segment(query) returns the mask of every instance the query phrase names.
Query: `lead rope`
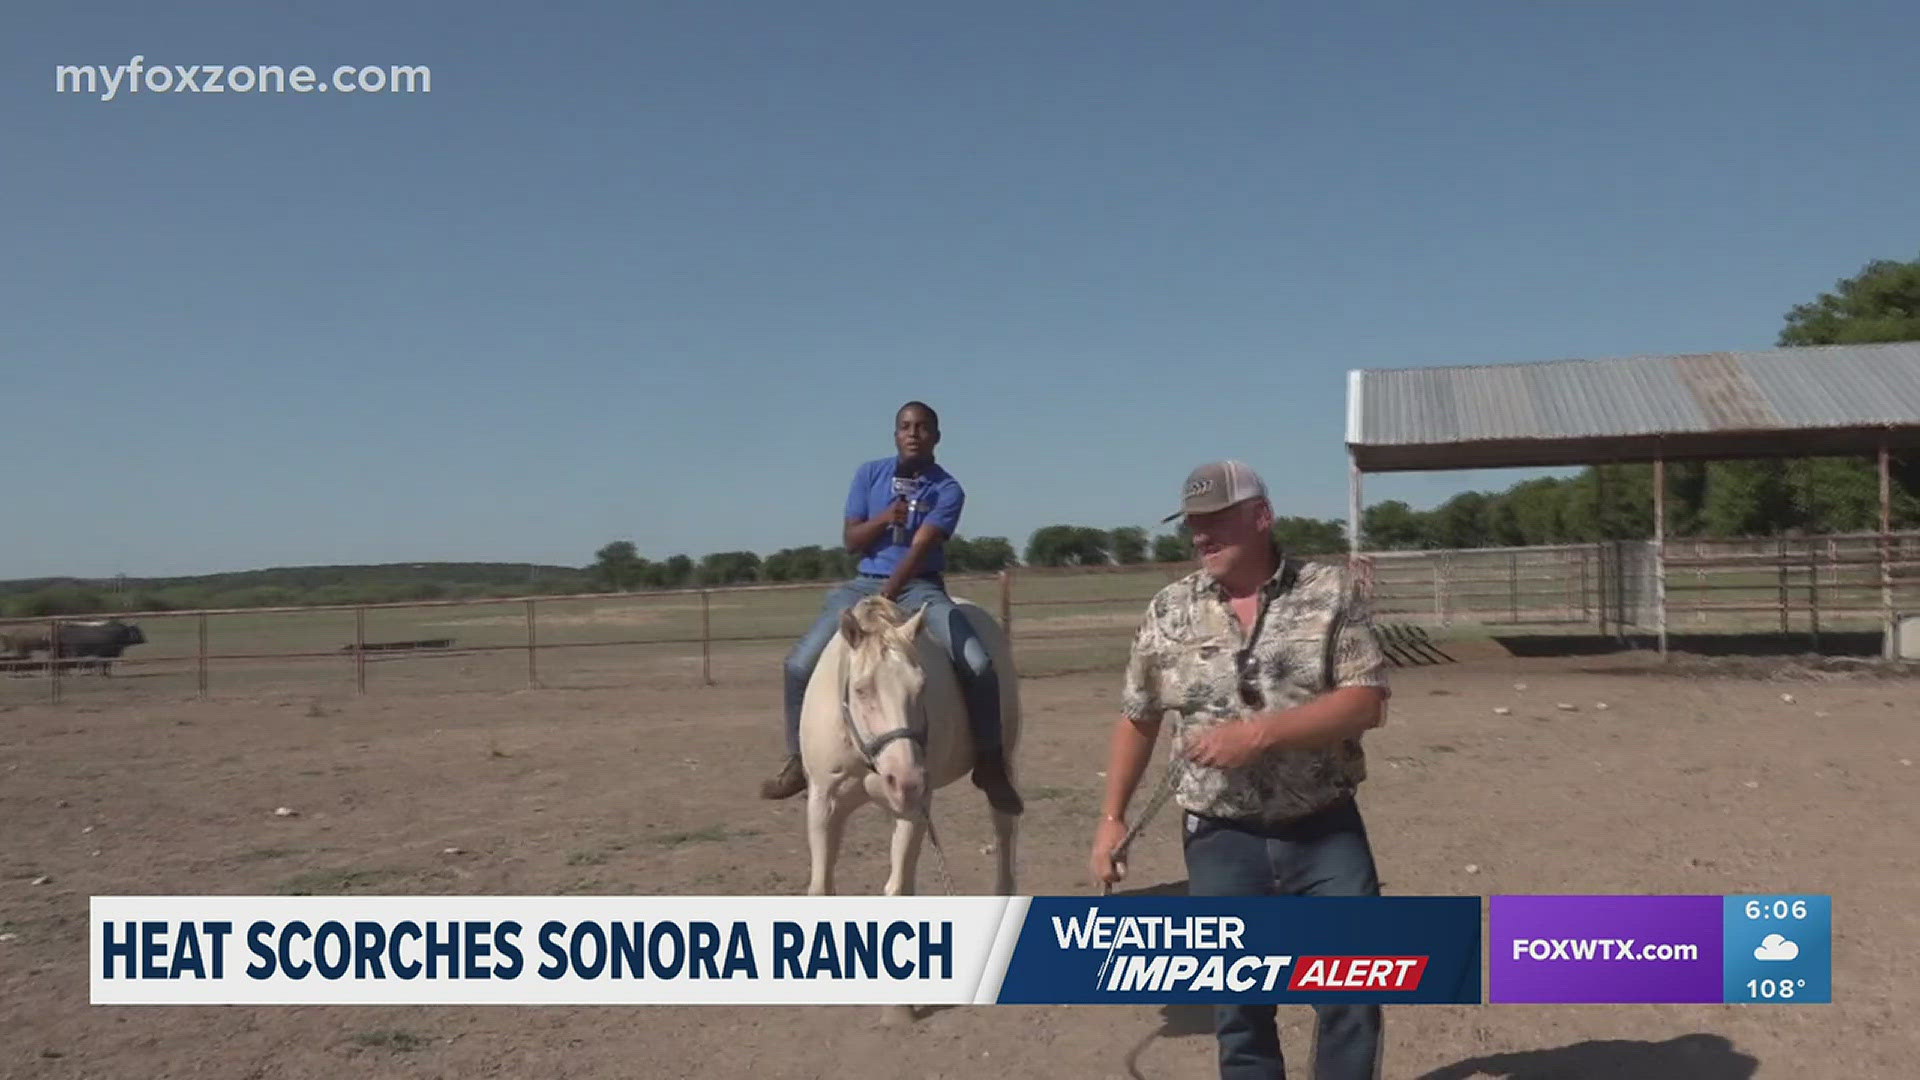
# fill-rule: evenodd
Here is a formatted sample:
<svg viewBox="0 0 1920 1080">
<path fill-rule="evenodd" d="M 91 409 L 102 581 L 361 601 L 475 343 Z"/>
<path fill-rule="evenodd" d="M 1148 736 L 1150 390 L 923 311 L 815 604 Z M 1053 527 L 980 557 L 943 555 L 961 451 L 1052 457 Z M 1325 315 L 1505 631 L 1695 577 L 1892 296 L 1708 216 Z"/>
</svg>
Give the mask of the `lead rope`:
<svg viewBox="0 0 1920 1080">
<path fill-rule="evenodd" d="M 930 811 L 930 797 L 927 806 L 923 808 L 923 817 L 929 840 L 936 853 L 940 871 L 946 893 L 950 896 L 954 895 L 955 890 L 944 849 L 938 837 Z"/>
<path fill-rule="evenodd" d="M 1117 847 L 1112 851 L 1111 856 L 1116 863 L 1122 860 L 1132 844 L 1152 820 L 1174 791 L 1176 770 L 1172 762 L 1164 772 L 1159 785 L 1140 816 Z M 1106 896 L 1112 893 L 1112 882 L 1101 882 L 1101 895 Z"/>
</svg>

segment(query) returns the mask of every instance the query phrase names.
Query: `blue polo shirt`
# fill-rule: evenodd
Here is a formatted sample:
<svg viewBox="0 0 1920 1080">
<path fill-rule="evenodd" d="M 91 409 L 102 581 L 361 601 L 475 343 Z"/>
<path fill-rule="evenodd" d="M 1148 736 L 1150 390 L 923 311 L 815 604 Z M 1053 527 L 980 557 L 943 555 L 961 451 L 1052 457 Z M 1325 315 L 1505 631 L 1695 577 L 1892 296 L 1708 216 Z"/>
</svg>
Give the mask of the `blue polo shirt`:
<svg viewBox="0 0 1920 1080">
<path fill-rule="evenodd" d="M 866 550 L 857 570 L 863 575 L 890 576 L 910 550 L 912 538 L 924 524 L 937 525 L 944 534 L 943 542 L 929 549 L 916 572 L 923 574 L 945 571 L 944 538 L 951 538 L 957 529 L 965 498 L 961 484 L 938 463 L 929 465 L 914 482 L 913 504 L 904 532 L 906 543 L 895 543 L 891 526 Z M 864 463 L 855 471 L 844 512 L 847 519 L 869 520 L 885 511 L 897 499 L 892 488 L 897 457 L 889 457 Z"/>
</svg>

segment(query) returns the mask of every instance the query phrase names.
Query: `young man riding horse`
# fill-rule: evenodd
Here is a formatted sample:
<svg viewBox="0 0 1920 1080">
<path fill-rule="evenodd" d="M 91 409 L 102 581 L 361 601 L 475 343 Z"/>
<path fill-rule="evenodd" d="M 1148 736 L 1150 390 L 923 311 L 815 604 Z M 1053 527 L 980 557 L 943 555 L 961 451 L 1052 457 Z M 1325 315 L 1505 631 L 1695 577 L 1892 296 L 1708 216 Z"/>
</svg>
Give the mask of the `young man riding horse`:
<svg viewBox="0 0 1920 1080">
<path fill-rule="evenodd" d="M 787 759 L 779 774 L 762 785 L 762 798 L 787 799 L 807 788 L 800 753 L 799 729 L 806 689 L 815 667 L 840 624 L 841 614 L 865 597 L 878 595 L 894 602 L 909 614 L 926 608 L 925 629 L 953 661 L 963 687 L 975 749 L 973 783 L 984 791 L 992 808 L 1009 814 L 1021 814 L 1023 805 L 1008 776 L 1002 740 L 998 677 L 989 655 L 947 593 L 943 573 L 946 568 L 945 545 L 957 529 L 966 496 L 959 482 L 933 459 L 940 437 L 937 413 L 916 400 L 897 410 L 894 426 L 896 456 L 863 463 L 855 472 L 846 501 L 843 541 L 848 551 L 862 556 L 857 577 L 830 591 L 819 618 L 788 655 L 784 664 Z"/>
</svg>

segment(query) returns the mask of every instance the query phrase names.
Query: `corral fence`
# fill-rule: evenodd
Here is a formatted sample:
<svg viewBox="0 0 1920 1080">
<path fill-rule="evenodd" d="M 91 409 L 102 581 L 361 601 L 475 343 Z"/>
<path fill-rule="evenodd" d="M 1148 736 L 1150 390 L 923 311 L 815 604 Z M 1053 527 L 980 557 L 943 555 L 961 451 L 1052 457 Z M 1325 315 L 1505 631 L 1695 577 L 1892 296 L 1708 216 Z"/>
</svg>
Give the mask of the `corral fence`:
<svg viewBox="0 0 1920 1080">
<path fill-rule="evenodd" d="M 1805 634 L 1816 644 L 1822 630 L 1877 629 L 1888 616 L 1920 610 L 1920 532 L 1755 539 L 1668 539 L 1663 552 L 1653 541 L 1620 541 L 1548 546 L 1369 553 L 1377 618 L 1445 628 L 1457 626 L 1558 629 L 1590 627 L 1599 634 L 1658 631 L 1663 597 L 1667 628 L 1674 631 Z"/>
<path fill-rule="evenodd" d="M 0 656 L 0 704 L 156 690 L 169 696 L 338 694 L 383 689 L 680 686 L 769 677 L 817 613 L 829 584 L 803 582 L 655 592 L 351 605 L 158 612 L 0 622 L 0 633 L 58 639 L 64 647 L 19 658 Z M 1888 612 L 1920 612 L 1920 532 L 1756 540 L 1674 540 L 1661 560 L 1652 542 L 1628 541 L 1514 548 L 1366 553 L 1360 560 L 1382 627 L 1421 627 L 1453 632 L 1645 633 L 1658 627 L 1664 591 L 1666 622 L 1673 631 L 1806 633 L 1816 646 L 1822 632 L 1881 628 Z M 995 612 L 1012 635 L 1022 675 L 1119 670 L 1146 603 L 1158 589 L 1191 569 L 1186 563 L 1057 569 L 1018 568 L 993 576 L 954 576 L 949 588 Z M 95 657 L 72 655 L 72 645 L 108 617 L 137 625 L 146 639 L 113 661 L 109 678 Z"/>
</svg>

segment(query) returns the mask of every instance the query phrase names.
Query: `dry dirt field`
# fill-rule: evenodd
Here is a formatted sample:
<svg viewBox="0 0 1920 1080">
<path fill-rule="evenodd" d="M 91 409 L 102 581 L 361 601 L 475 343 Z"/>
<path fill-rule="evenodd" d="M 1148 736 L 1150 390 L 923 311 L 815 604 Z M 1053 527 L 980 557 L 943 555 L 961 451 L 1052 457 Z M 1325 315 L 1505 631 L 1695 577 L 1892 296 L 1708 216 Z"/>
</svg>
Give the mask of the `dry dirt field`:
<svg viewBox="0 0 1920 1080">
<path fill-rule="evenodd" d="M 1205 1017 L 1184 1009 L 990 1007 L 933 1011 L 905 1029 L 879 1027 L 876 1008 L 105 1008 L 87 1004 L 87 897 L 107 893 L 800 893 L 807 877 L 802 801 L 766 804 L 751 793 L 778 758 L 776 654 L 731 656 L 717 688 L 697 688 L 681 669 L 554 690 L 492 690 L 450 665 L 367 697 L 263 694 L 203 702 L 164 697 L 120 680 L 59 705 L 0 705 L 0 1077 L 20 1077 L 1083 1077 L 1204 1078 L 1216 1075 Z M 1387 1011 L 1389 1077 L 1628 1077 L 1656 1080 L 1915 1076 L 1920 1036 L 1909 1019 L 1920 995 L 1906 952 L 1920 936 L 1919 679 L 1763 674 L 1704 663 L 1653 674 L 1644 658 L 1518 660 L 1488 653 L 1448 665 L 1398 670 L 1390 725 L 1367 738 L 1372 776 L 1361 797 L 1388 893 L 1820 891 L 1834 895 L 1834 1005 L 1793 1007 L 1403 1007 Z M 1025 680 L 1023 892 L 1079 893 L 1117 677 L 1079 674 Z M 989 830 L 977 792 L 952 788 L 935 804 L 962 891 L 990 883 Z M 846 891 L 875 892 L 884 876 L 885 826 L 869 812 L 856 817 L 841 869 Z M 1137 845 L 1129 887 L 1177 885 L 1184 878 L 1170 812 Z M 1308 1010 L 1282 1012 L 1292 1075 L 1304 1075 Z M 931 853 L 921 866 L 922 891 L 938 886 Z"/>
</svg>

